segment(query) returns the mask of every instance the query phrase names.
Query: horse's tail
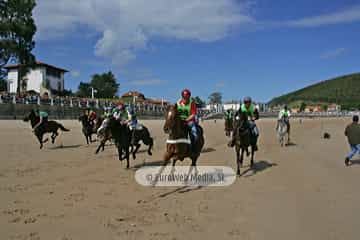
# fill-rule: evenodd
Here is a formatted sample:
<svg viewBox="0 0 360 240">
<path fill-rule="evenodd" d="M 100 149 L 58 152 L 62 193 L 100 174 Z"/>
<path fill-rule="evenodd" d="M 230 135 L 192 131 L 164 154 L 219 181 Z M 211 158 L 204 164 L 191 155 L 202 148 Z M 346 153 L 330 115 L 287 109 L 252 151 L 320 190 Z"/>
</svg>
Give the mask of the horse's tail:
<svg viewBox="0 0 360 240">
<path fill-rule="evenodd" d="M 58 124 L 60 129 L 65 132 L 69 132 L 70 130 L 65 128 L 62 124 Z"/>
</svg>

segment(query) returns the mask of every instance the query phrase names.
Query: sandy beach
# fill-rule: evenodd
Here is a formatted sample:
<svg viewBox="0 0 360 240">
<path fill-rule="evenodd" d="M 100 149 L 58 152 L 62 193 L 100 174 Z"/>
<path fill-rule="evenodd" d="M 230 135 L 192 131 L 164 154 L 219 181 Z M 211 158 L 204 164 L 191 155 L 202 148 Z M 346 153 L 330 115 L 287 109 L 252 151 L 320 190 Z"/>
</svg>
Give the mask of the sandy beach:
<svg viewBox="0 0 360 240">
<path fill-rule="evenodd" d="M 54 145 L 47 143 L 41 151 L 28 123 L 18 121 L 0 121 L 1 138 L 0 143 L 0 238 L 6 240 L 44 240 L 150 239 L 178 240 L 183 239 L 307 239 L 359 239 L 360 231 L 357 227 L 360 219 L 360 193 L 357 188 L 360 171 L 359 160 L 349 167 L 344 167 L 344 157 L 349 148 L 343 132 L 350 119 L 304 119 L 301 125 L 298 120 L 292 120 L 292 145 L 284 148 L 280 147 L 275 134 L 275 119 L 258 120 L 260 132 L 259 149 L 255 157 L 255 170 L 249 170 L 249 158 L 244 161 L 243 175 L 237 178 L 233 185 L 226 187 L 182 188 L 170 187 L 145 187 L 138 184 L 134 179 L 135 171 L 142 166 L 155 164 L 162 160 L 166 137 L 162 130 L 162 121 L 144 121 L 155 139 L 154 156 L 149 156 L 142 150 L 137 159 L 131 161 L 131 169 L 125 170 L 125 162 L 118 161 L 115 146 L 109 146 L 99 155 L 94 154 L 97 142 L 87 147 L 78 121 L 59 121 L 72 130 L 67 133 L 61 133 Z M 223 131 L 223 121 L 206 121 L 202 124 L 205 130 L 206 150 L 198 161 L 198 165 L 236 167 L 234 149 L 227 147 L 227 139 Z M 331 139 L 321 139 L 324 131 L 331 133 Z M 189 159 L 177 165 L 190 166 Z"/>
</svg>

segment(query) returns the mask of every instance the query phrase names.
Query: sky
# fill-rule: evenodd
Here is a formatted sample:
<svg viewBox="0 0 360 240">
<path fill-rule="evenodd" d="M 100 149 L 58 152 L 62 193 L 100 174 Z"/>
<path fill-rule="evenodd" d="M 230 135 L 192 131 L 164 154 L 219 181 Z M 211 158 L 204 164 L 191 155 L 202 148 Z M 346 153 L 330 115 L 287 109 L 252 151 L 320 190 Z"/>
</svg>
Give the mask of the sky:
<svg viewBox="0 0 360 240">
<path fill-rule="evenodd" d="M 360 4 L 359 0 L 212 0 L 85 0 L 79 1 L 67 0 L 38 0 L 33 14 L 37 26 L 35 54 L 38 60 L 70 70 L 65 77 L 65 87 L 75 92 L 80 82 L 89 82 L 93 74 L 112 71 L 120 84 L 119 95 L 131 90 L 136 90 L 144 93 L 146 97 L 164 98 L 173 102 L 178 98 L 182 89 L 189 88 L 193 94 L 207 100 L 209 95 L 215 91 L 221 92 L 225 101 L 241 99 L 245 96 L 250 96 L 257 101 L 266 102 L 275 97 L 317 82 L 331 78 L 360 71 Z"/>
</svg>

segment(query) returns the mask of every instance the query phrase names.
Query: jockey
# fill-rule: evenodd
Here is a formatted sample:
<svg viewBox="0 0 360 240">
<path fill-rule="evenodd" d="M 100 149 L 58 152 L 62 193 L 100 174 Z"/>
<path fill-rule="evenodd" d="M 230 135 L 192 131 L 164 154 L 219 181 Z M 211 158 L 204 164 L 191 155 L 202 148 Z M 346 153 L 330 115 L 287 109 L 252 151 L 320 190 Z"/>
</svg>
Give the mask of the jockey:
<svg viewBox="0 0 360 240">
<path fill-rule="evenodd" d="M 279 121 L 283 119 L 284 119 L 287 125 L 288 133 L 289 137 L 290 135 L 290 124 L 289 119 L 291 116 L 291 114 L 289 110 L 288 111 L 288 107 L 286 104 L 283 109 L 279 112 L 277 124 L 276 129 L 277 131 L 279 126 Z M 290 137 L 289 138 L 290 140 Z"/>
<path fill-rule="evenodd" d="M 181 94 L 182 98 L 181 99 L 177 101 L 177 110 L 179 113 L 181 119 L 186 122 L 187 125 L 190 129 L 190 137 L 193 147 L 195 142 L 198 140 L 197 121 L 196 117 L 197 113 L 197 109 L 196 102 L 191 98 L 191 94 L 190 90 L 186 89 L 184 89 Z"/>
<path fill-rule="evenodd" d="M 124 124 L 125 123 L 127 123 L 128 119 L 128 113 L 127 113 L 125 105 L 123 103 L 119 103 L 112 111 L 113 117 L 117 120 Z"/>
<path fill-rule="evenodd" d="M 94 122 L 95 122 L 97 116 L 95 111 L 94 111 L 89 108 L 88 108 L 86 112 L 87 118 L 88 116 L 88 121 L 91 127 L 93 128 L 95 124 Z"/>
<path fill-rule="evenodd" d="M 108 126 L 109 120 L 112 116 L 112 109 L 109 107 L 104 109 L 103 118 L 104 119 L 101 125 L 97 131 L 98 136 L 99 135 L 102 135 L 105 130 L 106 130 Z"/>
<path fill-rule="evenodd" d="M 259 119 L 259 114 L 258 110 L 252 102 L 252 99 L 249 97 L 245 97 L 243 103 L 240 107 L 240 108 L 235 115 L 236 120 L 239 120 L 240 115 L 243 114 L 248 118 L 249 127 L 252 138 L 257 140 L 258 135 L 259 137 L 259 132 L 257 127 L 255 121 Z M 232 139 L 230 141 L 228 145 L 232 148 L 235 144 L 235 141 L 236 131 L 238 131 L 238 127 L 234 127 L 234 131 L 232 135 Z M 255 151 L 257 151 L 257 144 L 255 147 Z"/>
<path fill-rule="evenodd" d="M 40 118 L 39 122 L 35 125 L 33 131 L 35 131 L 38 127 L 43 125 L 44 124 L 48 121 L 48 113 L 44 111 L 40 111 L 38 108 L 36 111 L 35 109 L 35 113 L 39 118 L 40 116 Z"/>
<path fill-rule="evenodd" d="M 131 144 L 133 144 L 134 145 L 136 141 L 135 140 L 135 136 L 136 130 L 140 130 L 142 129 L 142 125 L 138 123 L 138 121 L 135 110 L 133 107 L 129 107 L 127 108 L 128 120 L 126 121 L 131 132 Z"/>
</svg>

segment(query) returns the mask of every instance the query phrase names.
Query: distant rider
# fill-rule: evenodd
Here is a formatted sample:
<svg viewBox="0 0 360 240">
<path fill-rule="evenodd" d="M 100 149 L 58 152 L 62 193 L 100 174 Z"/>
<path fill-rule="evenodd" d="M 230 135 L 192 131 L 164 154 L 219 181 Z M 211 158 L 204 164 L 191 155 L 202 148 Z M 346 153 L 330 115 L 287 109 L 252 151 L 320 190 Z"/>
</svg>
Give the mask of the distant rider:
<svg viewBox="0 0 360 240">
<path fill-rule="evenodd" d="M 255 121 L 259 119 L 259 112 L 258 110 L 252 102 L 252 101 L 251 97 L 245 97 L 243 103 L 240 107 L 240 109 L 236 112 L 235 117 L 236 120 L 239 120 L 241 115 L 245 115 L 248 119 L 248 126 L 247 126 L 250 130 L 251 138 L 256 142 L 259 135 L 259 132 L 257 127 Z M 229 143 L 228 142 L 229 147 L 233 147 L 235 144 L 236 136 L 238 129 L 239 126 L 237 126 L 238 121 L 235 121 L 235 124 L 232 136 L 232 138 Z M 255 149 L 253 150 L 257 151 L 258 149 L 257 145 L 255 145 Z"/>
<path fill-rule="evenodd" d="M 290 120 L 289 120 L 291 116 L 291 114 L 289 110 L 288 111 L 288 107 L 286 104 L 283 109 L 279 112 L 277 124 L 276 129 L 277 131 L 279 127 L 279 122 L 283 119 L 284 119 L 286 124 L 287 124 L 288 134 L 289 137 L 288 138 L 290 142 Z"/>
</svg>

